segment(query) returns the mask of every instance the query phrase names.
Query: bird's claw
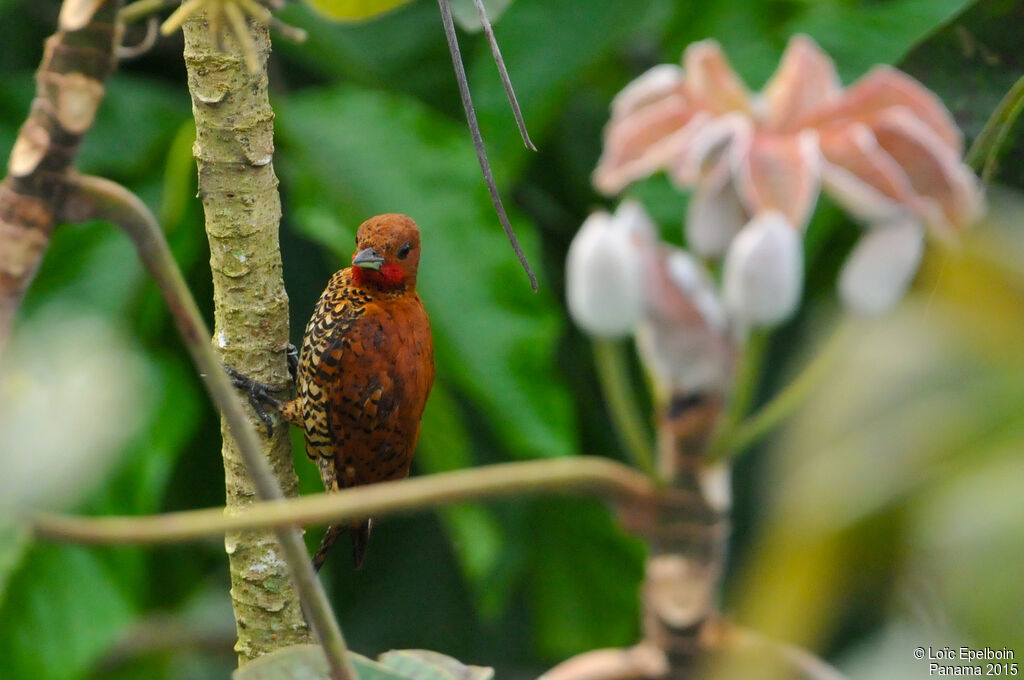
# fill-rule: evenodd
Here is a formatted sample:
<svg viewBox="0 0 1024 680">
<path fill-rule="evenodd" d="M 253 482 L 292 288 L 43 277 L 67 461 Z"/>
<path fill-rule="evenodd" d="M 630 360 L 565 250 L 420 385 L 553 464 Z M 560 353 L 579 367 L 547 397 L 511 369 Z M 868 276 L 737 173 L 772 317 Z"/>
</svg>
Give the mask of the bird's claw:
<svg viewBox="0 0 1024 680">
<path fill-rule="evenodd" d="M 273 420 L 264 405 L 268 405 L 275 409 L 279 409 L 281 405 L 280 401 L 270 394 L 282 392 L 284 388 L 278 388 L 256 381 L 241 373 L 232 367 L 225 365 L 225 370 L 229 376 L 234 387 L 244 390 L 254 411 L 266 427 L 267 438 L 271 438 L 273 431 Z"/>
<path fill-rule="evenodd" d="M 288 370 L 294 384 L 297 380 L 297 374 L 299 363 L 299 350 L 294 344 L 288 343 L 286 350 L 286 357 Z"/>
</svg>

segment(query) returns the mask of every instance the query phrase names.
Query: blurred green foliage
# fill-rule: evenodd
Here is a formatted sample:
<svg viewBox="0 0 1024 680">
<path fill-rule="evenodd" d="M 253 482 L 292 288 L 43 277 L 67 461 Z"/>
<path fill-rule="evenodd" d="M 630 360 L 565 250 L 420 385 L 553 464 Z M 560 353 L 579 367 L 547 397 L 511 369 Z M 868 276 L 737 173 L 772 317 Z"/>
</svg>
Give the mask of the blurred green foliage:
<svg viewBox="0 0 1024 680">
<path fill-rule="evenodd" d="M 601 402 L 587 341 L 568 322 L 562 301 L 562 265 L 569 240 L 592 206 L 605 203 L 589 186 L 610 99 L 628 81 L 653 64 L 676 60 L 689 41 L 715 37 L 753 88 L 769 76 L 791 32 L 806 31 L 831 52 L 846 83 L 877 62 L 898 63 L 938 91 L 972 137 L 1022 68 L 1015 27 L 1024 17 L 1021 3 L 996 0 L 793 1 L 517 0 L 506 7 L 495 29 L 539 154 L 523 150 L 487 47 L 478 32 L 461 35 L 478 115 L 510 216 L 541 278 L 541 293 L 532 295 L 492 212 L 471 150 L 434 0 L 415 0 L 376 21 L 351 27 L 326 23 L 298 4 L 287 7 L 282 18 L 311 33 L 303 46 L 276 41 L 270 73 L 278 131 L 276 163 L 285 208 L 281 236 L 295 341 L 326 279 L 351 255 L 355 226 L 374 213 L 399 210 L 414 216 L 425 234 L 421 293 L 430 312 L 437 344 L 438 380 L 426 413 L 416 474 L 507 460 L 588 453 L 622 458 Z M 531 677 L 567 655 L 599 646 L 630 644 L 638 635 L 637 591 L 644 551 L 597 503 L 528 499 L 381 521 L 364 570 L 354 574 L 342 553 L 329 562 L 324 574 L 351 645 L 369 656 L 393 648 L 429 648 L 497 670 L 499 677 Z M 906 467 L 884 473 L 913 487 L 892 489 L 885 507 L 870 505 L 875 486 L 842 491 L 843 476 L 828 487 L 861 506 L 856 522 L 818 542 L 796 543 L 784 524 L 762 519 L 779 501 L 771 449 L 756 450 L 738 465 L 735 556 L 726 595 L 739 608 L 752 600 L 769 609 L 789 597 L 801 605 L 790 615 L 805 624 L 828 611 L 830 619 L 812 632 L 763 619 L 768 631 L 812 643 L 838 657 L 890 631 L 895 579 L 911 573 L 925 544 L 959 623 L 983 645 L 997 629 L 1024 645 L 985 567 L 1007 558 L 964 543 L 938 542 L 926 530 L 907 531 L 907 522 L 949 522 L 993 486 L 1010 485 L 1020 438 L 993 441 L 991 477 L 956 477 L 972 465 L 968 456 L 954 459 L 949 501 L 935 487 L 928 506 L 906 505 L 923 472 Z M 231 660 L 226 561 L 217 542 L 157 549 L 24 546 L 16 533 L 0 531 L 0 676 L 27 679 L 222 677 Z M 22 312 L 23 324 L 59 300 L 139 340 L 153 377 L 144 424 L 103 484 L 78 510 L 125 514 L 220 505 L 223 495 L 218 423 L 158 297 L 127 241 L 107 225 L 60 228 Z M 157 211 L 192 290 L 209 315 L 210 281 L 191 153 L 192 129 L 178 36 L 118 69 L 82 153 L 80 168 L 124 182 Z M 814 346 L 815 320 L 833 310 L 835 271 L 856 235 L 856 227 L 827 205 L 820 206 L 808 239 L 809 277 L 804 312 L 774 340 L 760 398 L 777 388 L 800 347 Z M 59 4 L 1 0 L 0 13 L 0 148 L 8 149 L 29 105 L 42 41 L 53 29 Z M 220 622 L 187 649 L 147 651 L 139 632 L 155 615 L 191 620 L 197 602 L 215 603 L 203 620 Z M 659 176 L 631 189 L 649 205 L 668 239 L 677 242 L 686 199 Z M 1018 408 L 1020 394 L 1004 386 L 960 406 Z M 959 370 L 979 382 L 1016 358 L 1006 351 Z M 295 434 L 296 460 L 305 492 L 321 489 Z M 782 559 L 763 545 L 802 546 L 823 560 Z M 999 309 L 1020 324 L 1020 288 Z M 997 179 L 1018 188 L 1024 177 L 1009 161 Z M 761 573 L 775 574 L 780 585 L 757 601 Z M 794 582 L 823 589 L 819 599 L 794 597 Z M 946 289 L 923 289 L 925 304 L 942 305 Z M 976 550 L 974 562 L 957 572 L 957 550 Z M 1012 529 L 1008 523 L 984 544 L 993 550 Z M 969 587 L 977 578 L 992 585 L 973 601 Z M 897 425 L 891 463 L 906 444 Z M 849 412 L 847 421 L 870 429 L 861 412 Z M 908 392 L 891 395 L 911 404 L 921 395 Z M 1011 229 L 1002 237 L 1019 245 L 1022 237 Z M 857 461 L 855 447 L 836 454 Z M 1020 158 L 1016 136 L 1007 154 Z"/>
<path fill-rule="evenodd" d="M 928 664 L 913 660 L 911 649 L 924 645 L 1020 650 L 1024 640 L 1024 586 L 1014 566 L 1024 552 L 1024 371 L 1019 348 L 1024 340 L 1024 241 L 1020 234 L 1021 195 L 993 188 L 989 217 L 959 253 L 932 253 L 919 279 L 919 290 L 887 319 L 843 322 L 840 341 L 843 357 L 784 434 L 765 478 L 771 500 L 763 531 L 750 554 L 743 581 L 733 594 L 736 615 L 758 630 L 816 648 L 860 628 L 861 640 L 847 649 L 844 660 L 852 678 L 926 677 Z"/>
</svg>

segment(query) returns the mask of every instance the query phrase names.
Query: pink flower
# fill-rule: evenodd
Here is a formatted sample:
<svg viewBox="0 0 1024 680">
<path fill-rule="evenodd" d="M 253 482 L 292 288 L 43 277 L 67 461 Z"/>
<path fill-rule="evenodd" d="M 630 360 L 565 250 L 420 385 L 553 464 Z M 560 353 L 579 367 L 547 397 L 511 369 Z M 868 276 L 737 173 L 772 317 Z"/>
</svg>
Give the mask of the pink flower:
<svg viewBox="0 0 1024 680">
<path fill-rule="evenodd" d="M 695 189 L 685 224 L 689 247 L 701 256 L 722 256 L 753 217 L 770 211 L 778 213 L 799 233 L 806 227 L 821 189 L 872 229 L 897 224 L 904 230 L 929 228 L 942 238 L 954 235 L 980 215 L 983 204 L 976 178 L 962 162 L 962 136 L 940 99 L 899 70 L 880 65 L 844 91 L 831 60 L 808 36 L 793 37 L 778 68 L 761 92 L 753 95 L 733 71 L 716 41 L 691 44 L 683 56 L 683 67 L 661 64 L 628 85 L 614 100 L 602 156 L 593 178 L 596 188 L 612 195 L 632 182 L 664 169 L 678 185 Z M 906 286 L 920 258 L 910 253 L 888 260 L 909 270 L 880 278 Z M 844 299 L 898 300 L 891 290 L 844 294 Z M 880 286 L 875 277 L 847 276 L 843 287 Z M 915 249 L 913 238 L 886 240 Z M 879 248 L 860 249 L 862 258 Z M 861 261 L 858 271 L 875 270 Z M 802 278 L 801 265 L 789 275 Z"/>
</svg>

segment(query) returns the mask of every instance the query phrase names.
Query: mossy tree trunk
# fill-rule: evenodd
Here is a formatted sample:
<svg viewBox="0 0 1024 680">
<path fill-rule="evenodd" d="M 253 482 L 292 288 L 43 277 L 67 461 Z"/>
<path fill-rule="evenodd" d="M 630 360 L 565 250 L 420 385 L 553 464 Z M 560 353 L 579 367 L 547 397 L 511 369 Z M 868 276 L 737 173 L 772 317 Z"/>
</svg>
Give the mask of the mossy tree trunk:
<svg viewBox="0 0 1024 680">
<path fill-rule="evenodd" d="M 253 23 L 248 26 L 259 55 L 259 70 L 253 75 L 247 71 L 242 53 L 230 35 L 225 37 L 226 53 L 213 42 L 205 19 L 197 16 L 184 24 L 185 58 L 197 132 L 194 150 L 211 254 L 215 310 L 214 342 L 224 362 L 259 381 L 284 388 L 287 384 L 288 300 L 283 283 L 278 234 L 281 209 L 273 163 L 273 112 L 268 101 L 266 61 L 271 47 L 267 27 Z M 284 646 L 313 641 L 277 541 L 271 531 L 245 531 L 228 534 L 225 540 L 230 566 L 232 599 L 238 631 L 237 650 L 240 664 Z M 227 512 L 231 512 L 254 502 L 257 493 L 226 427 L 222 422 Z M 295 495 L 297 486 L 286 425 L 278 425 L 263 448 L 286 495 Z M 264 425 L 249 411 L 261 433 Z"/>
</svg>

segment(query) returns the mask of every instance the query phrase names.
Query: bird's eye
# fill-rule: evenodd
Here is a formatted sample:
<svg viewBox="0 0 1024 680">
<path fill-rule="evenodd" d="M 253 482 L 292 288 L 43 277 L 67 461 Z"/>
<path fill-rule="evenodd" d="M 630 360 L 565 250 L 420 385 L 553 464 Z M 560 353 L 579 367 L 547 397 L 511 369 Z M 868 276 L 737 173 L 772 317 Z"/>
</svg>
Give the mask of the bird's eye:
<svg viewBox="0 0 1024 680">
<path fill-rule="evenodd" d="M 407 242 L 398 249 L 397 254 L 398 259 L 405 259 L 408 255 L 411 249 L 411 243 Z"/>
</svg>

